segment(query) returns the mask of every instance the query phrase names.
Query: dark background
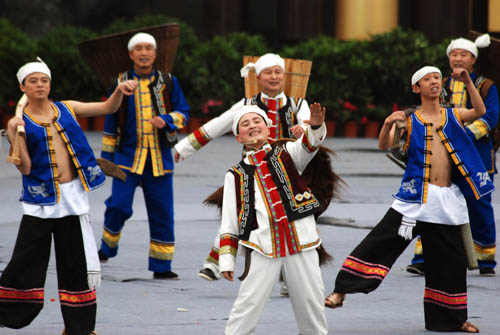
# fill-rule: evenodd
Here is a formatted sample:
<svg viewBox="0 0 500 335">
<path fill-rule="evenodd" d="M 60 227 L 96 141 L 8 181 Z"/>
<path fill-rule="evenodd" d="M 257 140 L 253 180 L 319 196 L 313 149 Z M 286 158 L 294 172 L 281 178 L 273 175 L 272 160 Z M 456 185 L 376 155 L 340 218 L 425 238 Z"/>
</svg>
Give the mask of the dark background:
<svg viewBox="0 0 500 335">
<path fill-rule="evenodd" d="M 335 36 L 336 0 L 160 0 L 125 1 L 121 0 L 0 0 L 1 15 L 29 35 L 34 36 L 42 35 L 54 27 L 64 25 L 80 26 L 99 31 L 117 18 L 132 18 L 139 15 L 150 14 L 161 14 L 180 19 L 192 26 L 201 40 L 207 40 L 216 35 L 223 35 L 238 31 L 263 35 L 269 44 L 279 47 L 322 35 Z M 398 22 L 401 27 L 423 32 L 431 41 L 438 41 L 444 38 L 465 35 L 471 29 L 483 32 L 487 32 L 488 0 L 399 0 L 399 13 Z"/>
</svg>

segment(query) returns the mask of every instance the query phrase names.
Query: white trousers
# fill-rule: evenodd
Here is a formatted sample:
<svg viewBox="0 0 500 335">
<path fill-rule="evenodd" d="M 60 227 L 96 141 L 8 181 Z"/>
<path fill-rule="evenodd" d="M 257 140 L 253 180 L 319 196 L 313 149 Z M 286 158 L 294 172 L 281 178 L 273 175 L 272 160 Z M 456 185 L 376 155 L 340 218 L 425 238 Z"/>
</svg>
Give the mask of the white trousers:
<svg viewBox="0 0 500 335">
<path fill-rule="evenodd" d="M 299 334 L 306 335 L 319 335 L 328 333 L 328 329 L 324 304 L 324 286 L 319 265 L 318 252 L 313 249 L 281 258 L 272 259 L 263 256 L 254 250 L 251 254 L 251 265 L 248 275 L 242 282 L 235 302 L 230 313 L 228 322 L 225 331 L 225 335 L 245 335 L 255 334 L 255 328 L 265 305 L 272 292 L 274 284 L 279 280 L 280 272 L 283 271 L 287 283 L 290 299 L 299 330 Z"/>
</svg>

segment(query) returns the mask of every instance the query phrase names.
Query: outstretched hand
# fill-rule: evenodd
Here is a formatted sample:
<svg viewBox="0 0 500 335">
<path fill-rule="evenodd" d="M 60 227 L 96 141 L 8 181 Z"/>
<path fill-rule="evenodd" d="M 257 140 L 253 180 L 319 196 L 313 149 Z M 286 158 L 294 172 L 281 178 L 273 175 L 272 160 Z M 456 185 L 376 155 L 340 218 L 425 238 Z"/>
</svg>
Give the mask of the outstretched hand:
<svg viewBox="0 0 500 335">
<path fill-rule="evenodd" d="M 137 82 L 133 80 L 129 80 L 122 82 L 118 85 L 117 89 L 118 89 L 125 95 L 130 96 L 134 94 L 134 92 L 137 88 Z"/>
<path fill-rule="evenodd" d="M 467 70 L 463 68 L 455 68 L 452 73 L 451 75 L 455 80 L 466 83 L 470 81 L 471 81 L 471 79 Z"/>
<path fill-rule="evenodd" d="M 184 158 L 176 151 L 174 154 L 174 159 L 175 163 L 177 163 L 182 160 L 184 160 Z"/>
<path fill-rule="evenodd" d="M 155 116 L 150 120 L 149 121 L 155 128 L 162 129 L 166 126 L 166 122 L 159 116 Z"/>
<path fill-rule="evenodd" d="M 384 122 L 387 126 L 392 126 L 393 123 L 399 121 L 406 122 L 406 117 L 405 112 L 400 110 L 401 111 L 395 111 L 392 113 L 387 117 L 386 118 Z"/>
<path fill-rule="evenodd" d="M 303 121 L 313 127 L 317 127 L 322 125 L 324 121 L 326 112 L 326 108 L 322 107 L 320 103 L 314 102 L 316 103 L 311 104 L 310 107 L 310 112 L 311 112 L 310 116 L 310 120 Z"/>
<path fill-rule="evenodd" d="M 223 277 L 227 280 L 232 281 L 234 280 L 234 272 L 232 271 L 223 271 L 222 273 Z"/>
</svg>

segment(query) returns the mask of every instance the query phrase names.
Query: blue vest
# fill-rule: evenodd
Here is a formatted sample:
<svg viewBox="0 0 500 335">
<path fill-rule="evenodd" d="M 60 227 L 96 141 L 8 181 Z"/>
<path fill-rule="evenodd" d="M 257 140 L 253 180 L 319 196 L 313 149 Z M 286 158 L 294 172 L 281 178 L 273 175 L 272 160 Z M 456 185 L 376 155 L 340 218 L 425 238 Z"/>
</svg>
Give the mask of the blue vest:
<svg viewBox="0 0 500 335">
<path fill-rule="evenodd" d="M 29 175 L 23 175 L 23 192 L 20 200 L 24 202 L 39 205 L 53 205 L 59 202 L 60 195 L 58 170 L 53 147 L 50 124 L 38 122 L 28 113 L 24 113 L 22 118 L 25 122 L 26 142 L 31 162 L 31 170 Z M 84 188 L 88 192 L 104 184 L 105 177 L 97 163 L 93 152 L 71 109 L 65 103 L 57 102 L 50 105 L 54 110 L 54 124 L 64 142 Z"/>
<path fill-rule="evenodd" d="M 431 123 L 426 123 L 415 113 L 408 117 L 408 139 L 405 145 L 405 150 L 408 155 L 407 167 L 405 171 L 399 191 L 393 196 L 402 201 L 416 203 L 426 203 L 428 184 L 430 180 L 430 145 L 432 136 L 439 136 L 451 158 L 453 169 L 452 180 L 461 190 L 465 197 L 469 198 L 473 197 L 477 199 L 493 191 L 494 187 L 481 159 L 473 143 L 467 134 L 455 108 L 441 109 L 443 121 L 434 134 L 431 133 Z"/>
</svg>

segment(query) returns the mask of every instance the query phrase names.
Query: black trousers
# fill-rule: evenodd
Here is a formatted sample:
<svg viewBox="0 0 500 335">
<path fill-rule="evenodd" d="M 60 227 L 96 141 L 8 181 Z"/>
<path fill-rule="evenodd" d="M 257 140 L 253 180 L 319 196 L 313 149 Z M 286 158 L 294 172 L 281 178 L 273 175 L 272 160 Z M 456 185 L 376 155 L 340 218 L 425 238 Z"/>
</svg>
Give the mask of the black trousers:
<svg viewBox="0 0 500 335">
<path fill-rule="evenodd" d="M 85 335 L 94 330 L 96 313 L 96 295 L 94 289 L 88 289 L 86 261 L 80 223 L 78 216 L 70 216 L 58 219 L 41 219 L 33 216 L 23 215 L 12 257 L 0 278 L 0 324 L 6 327 L 18 329 L 27 326 L 41 311 L 44 301 L 44 288 L 53 234 L 54 238 L 59 295 L 62 313 L 67 335 Z"/>
<path fill-rule="evenodd" d="M 417 221 L 416 226 L 413 230 L 413 237 L 420 233 L 425 251 L 424 257 L 425 267 L 425 284 L 424 303 L 425 325 L 426 329 L 437 331 L 450 331 L 457 330 L 467 319 L 466 258 L 463 241 L 459 227 L 454 226 L 421 222 Z M 384 217 L 346 259 L 336 279 L 334 292 L 343 293 L 368 293 L 376 289 L 388 273 L 396 260 L 411 242 L 398 235 L 398 230 L 401 223 L 402 215 L 391 208 Z"/>
</svg>

